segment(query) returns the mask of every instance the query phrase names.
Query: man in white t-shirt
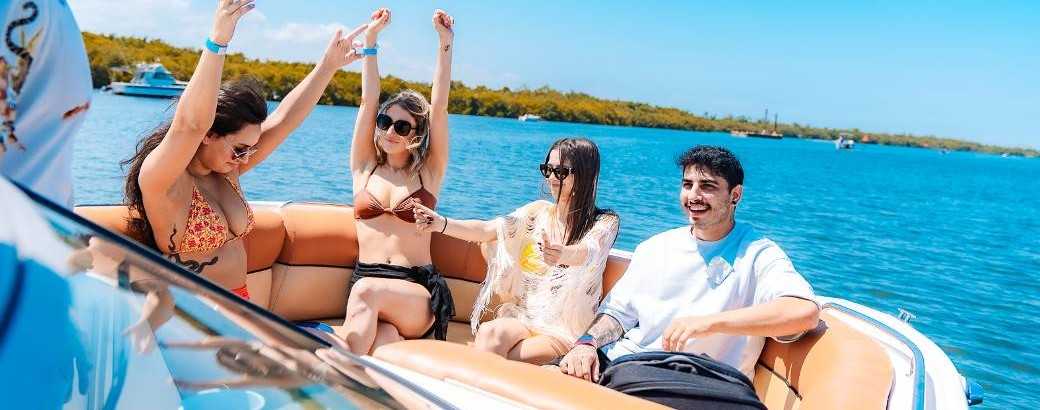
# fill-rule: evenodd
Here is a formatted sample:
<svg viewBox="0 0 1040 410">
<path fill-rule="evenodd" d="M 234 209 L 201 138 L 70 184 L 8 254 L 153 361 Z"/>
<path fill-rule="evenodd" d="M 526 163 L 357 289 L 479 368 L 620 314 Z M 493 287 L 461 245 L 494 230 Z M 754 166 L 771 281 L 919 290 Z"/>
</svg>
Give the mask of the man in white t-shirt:
<svg viewBox="0 0 1040 410">
<path fill-rule="evenodd" d="M 82 123 L 90 104 L 92 89 L 91 74 L 82 36 L 66 1 L 62 0 L 17 0 L 0 2 L 0 109 L 0 173 L 54 202 L 67 207 L 72 206 L 72 136 Z"/>
<path fill-rule="evenodd" d="M 561 360 L 560 369 L 567 374 L 598 382 L 600 372 L 612 361 L 627 354 L 655 351 L 668 351 L 703 354 L 738 369 L 752 380 L 755 365 L 767 337 L 790 340 L 817 326 L 819 313 L 811 286 L 804 280 L 778 245 L 758 234 L 747 224 L 735 222 L 734 213 L 742 198 L 743 171 L 738 159 L 729 151 L 722 147 L 697 146 L 684 153 L 677 162 L 683 173 L 679 201 L 691 225 L 659 233 L 637 246 L 625 274 L 615 285 L 600 306 L 599 313 L 585 334 L 577 340 L 574 348 Z"/>
</svg>

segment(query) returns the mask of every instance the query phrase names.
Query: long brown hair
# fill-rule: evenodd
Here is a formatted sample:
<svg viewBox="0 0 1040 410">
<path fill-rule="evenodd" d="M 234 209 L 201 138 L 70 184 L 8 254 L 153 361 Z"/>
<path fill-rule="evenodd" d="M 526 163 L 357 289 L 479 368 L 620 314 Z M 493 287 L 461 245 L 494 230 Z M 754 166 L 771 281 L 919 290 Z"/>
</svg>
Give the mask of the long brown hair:
<svg viewBox="0 0 1040 410">
<path fill-rule="evenodd" d="M 568 163 L 571 170 L 570 178 L 574 178 L 566 221 L 566 245 L 572 245 L 580 241 L 587 232 L 591 230 L 598 218 L 603 215 L 618 217 L 616 213 L 608 209 L 601 209 L 596 206 L 596 200 L 600 162 L 599 150 L 595 143 L 585 138 L 561 138 L 553 143 L 545 157 L 545 163 L 548 163 L 550 153 L 558 148 L 561 164 Z M 562 193 L 557 193 L 557 204 Z"/>
<path fill-rule="evenodd" d="M 422 94 L 412 90 L 404 90 L 394 95 L 383 103 L 378 110 L 378 114 L 384 114 L 392 106 L 399 106 L 410 114 L 416 122 L 414 141 L 415 137 L 420 139 L 420 146 L 414 149 L 410 149 L 409 169 L 413 172 L 418 172 L 424 164 L 429 148 L 429 129 L 430 105 Z M 387 131 L 383 131 L 376 127 L 373 137 L 373 141 L 377 166 L 385 164 L 387 160 L 387 155 L 379 145 L 378 138 Z"/>
<path fill-rule="evenodd" d="M 209 131 L 219 138 L 238 131 L 248 124 L 259 125 L 267 118 L 267 106 L 260 84 L 252 78 L 246 77 L 236 81 L 222 85 L 218 93 L 215 120 Z M 128 222 L 129 234 L 151 247 L 156 247 L 153 231 L 145 209 L 139 179 L 141 168 L 145 159 L 160 144 L 172 125 L 170 121 L 165 121 L 144 136 L 136 145 L 136 152 L 129 158 L 120 163 L 122 167 L 129 167 L 124 186 L 124 204 L 130 212 Z"/>
</svg>

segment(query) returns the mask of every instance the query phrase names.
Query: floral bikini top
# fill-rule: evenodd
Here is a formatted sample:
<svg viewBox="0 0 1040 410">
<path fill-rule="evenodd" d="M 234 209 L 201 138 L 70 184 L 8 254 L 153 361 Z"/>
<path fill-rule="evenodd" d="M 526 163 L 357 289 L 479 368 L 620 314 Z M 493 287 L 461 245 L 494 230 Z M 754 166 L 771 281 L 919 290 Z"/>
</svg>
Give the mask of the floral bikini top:
<svg viewBox="0 0 1040 410">
<path fill-rule="evenodd" d="M 224 221 L 214 210 L 196 185 L 193 189 L 191 205 L 184 233 L 176 250 L 169 254 L 204 252 L 211 251 L 240 238 L 251 232 L 255 224 L 253 211 L 246 200 L 239 186 L 226 175 L 225 178 L 241 199 L 247 214 L 247 225 L 244 231 L 238 235 L 233 235 Z"/>
</svg>

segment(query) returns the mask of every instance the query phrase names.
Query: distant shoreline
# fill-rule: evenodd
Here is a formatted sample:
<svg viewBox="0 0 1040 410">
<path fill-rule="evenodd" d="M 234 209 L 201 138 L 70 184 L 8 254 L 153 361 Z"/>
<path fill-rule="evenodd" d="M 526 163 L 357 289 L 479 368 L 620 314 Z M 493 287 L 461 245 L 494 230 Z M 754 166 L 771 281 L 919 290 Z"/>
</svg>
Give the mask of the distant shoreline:
<svg viewBox="0 0 1040 410">
<path fill-rule="evenodd" d="M 525 114 L 536 114 L 549 121 L 714 132 L 746 131 L 753 132 L 774 130 L 774 125 L 770 120 L 753 120 L 743 116 L 733 117 L 699 116 L 677 108 L 656 106 L 650 104 L 597 98 L 584 93 L 562 92 L 548 88 L 512 90 L 507 87 L 492 89 L 482 86 L 471 87 L 455 80 L 452 84 L 449 113 L 508 118 L 516 118 Z M 187 80 L 193 72 L 200 50 L 174 47 L 162 41 L 82 32 L 88 53 L 94 88 L 100 88 L 115 81 L 130 81 L 133 64 L 159 61 L 179 79 Z M 1040 158 L 1040 150 L 1025 148 L 1011 148 L 941 137 L 866 132 L 856 129 L 823 128 L 794 123 L 777 123 L 775 130 L 785 138 L 816 139 L 833 141 L 843 134 L 851 134 L 857 143 L 914 147 L 938 150 L 978 152 Z M 310 72 L 313 64 L 250 59 L 241 54 L 229 54 L 225 61 L 225 78 L 249 75 L 257 78 L 266 85 L 268 94 L 277 102 Z M 342 71 L 337 74 L 321 99 L 321 104 L 355 106 L 360 104 L 360 73 Z M 385 76 L 381 82 L 381 99 L 404 89 L 414 89 L 429 96 L 430 84 L 406 81 L 392 76 Z"/>
</svg>

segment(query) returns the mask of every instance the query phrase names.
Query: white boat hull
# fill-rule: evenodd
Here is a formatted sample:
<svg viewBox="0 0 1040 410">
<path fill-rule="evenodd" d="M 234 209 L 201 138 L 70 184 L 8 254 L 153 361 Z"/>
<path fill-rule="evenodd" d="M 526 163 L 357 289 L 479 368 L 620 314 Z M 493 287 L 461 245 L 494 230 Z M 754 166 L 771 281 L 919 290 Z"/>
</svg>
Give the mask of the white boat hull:
<svg viewBox="0 0 1040 410">
<path fill-rule="evenodd" d="M 162 98 L 173 98 L 178 97 L 184 92 L 184 87 L 180 86 L 150 86 L 119 82 L 115 82 L 110 85 L 110 89 L 114 94 L 136 96 Z"/>
<path fill-rule="evenodd" d="M 826 309 L 833 309 L 834 316 L 872 338 L 881 345 L 891 360 L 892 367 L 895 371 L 893 384 L 888 405 L 888 409 L 966 409 L 968 405 L 967 394 L 967 381 L 957 370 L 947 355 L 930 339 L 912 327 L 909 323 L 871 308 L 847 300 L 818 296 L 817 301 Z"/>
</svg>

